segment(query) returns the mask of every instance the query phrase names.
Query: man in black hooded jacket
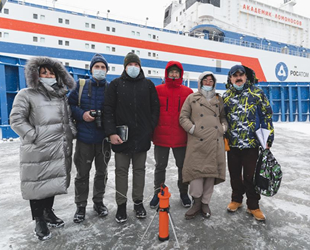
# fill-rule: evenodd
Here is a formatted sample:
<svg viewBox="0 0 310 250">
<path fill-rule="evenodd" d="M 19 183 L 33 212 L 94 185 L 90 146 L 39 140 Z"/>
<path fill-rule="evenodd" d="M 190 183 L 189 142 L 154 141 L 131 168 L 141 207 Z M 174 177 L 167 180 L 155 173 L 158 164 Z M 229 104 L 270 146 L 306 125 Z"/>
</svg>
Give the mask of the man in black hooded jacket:
<svg viewBox="0 0 310 250">
<path fill-rule="evenodd" d="M 146 218 L 146 212 L 143 205 L 143 195 L 145 180 L 145 172 L 146 152 L 150 149 L 152 133 L 157 124 L 159 113 L 159 102 L 156 90 L 153 82 L 145 78 L 139 57 L 130 51 L 124 59 L 124 70 L 121 76 L 111 82 L 105 96 L 104 113 L 104 122 L 105 132 L 112 144 L 112 149 L 115 153 L 115 171 L 116 193 L 116 202 L 118 206 L 116 217 L 116 221 L 120 223 L 127 221 L 126 207 L 128 184 L 128 173 L 130 162 L 132 160 L 133 172 L 133 187 L 132 196 L 134 203 L 134 208 L 137 218 Z M 124 141 L 117 135 L 115 126 L 128 125 L 128 140 Z"/>
</svg>

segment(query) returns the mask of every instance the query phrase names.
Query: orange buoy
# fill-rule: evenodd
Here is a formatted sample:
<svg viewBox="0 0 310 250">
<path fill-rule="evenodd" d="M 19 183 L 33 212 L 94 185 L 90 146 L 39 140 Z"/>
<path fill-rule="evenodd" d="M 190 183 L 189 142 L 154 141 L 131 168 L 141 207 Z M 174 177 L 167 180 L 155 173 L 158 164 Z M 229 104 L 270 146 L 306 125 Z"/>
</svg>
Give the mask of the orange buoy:
<svg viewBox="0 0 310 250">
<path fill-rule="evenodd" d="M 168 214 L 170 205 L 169 204 L 169 199 L 171 195 L 169 192 L 168 187 L 163 184 L 162 184 L 160 192 L 158 193 L 159 203 L 159 233 L 158 237 L 160 241 L 165 241 L 169 239 L 169 216 Z"/>
</svg>

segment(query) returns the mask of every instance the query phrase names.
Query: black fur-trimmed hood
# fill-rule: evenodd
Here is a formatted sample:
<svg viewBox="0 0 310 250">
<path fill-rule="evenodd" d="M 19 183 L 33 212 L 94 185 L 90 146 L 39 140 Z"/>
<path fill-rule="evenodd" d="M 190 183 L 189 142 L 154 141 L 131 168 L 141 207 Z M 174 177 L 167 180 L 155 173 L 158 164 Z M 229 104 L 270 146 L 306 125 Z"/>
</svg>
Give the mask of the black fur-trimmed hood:
<svg viewBox="0 0 310 250">
<path fill-rule="evenodd" d="M 28 61 L 25 67 L 25 74 L 27 86 L 37 89 L 40 85 L 41 84 L 39 80 L 39 67 L 42 65 L 47 64 L 51 65 L 54 69 L 58 77 L 57 78 L 57 82 L 59 86 L 66 86 L 70 89 L 74 89 L 76 86 L 76 84 L 73 78 L 61 63 L 60 61 L 47 57 L 34 57 L 29 60 Z"/>
</svg>

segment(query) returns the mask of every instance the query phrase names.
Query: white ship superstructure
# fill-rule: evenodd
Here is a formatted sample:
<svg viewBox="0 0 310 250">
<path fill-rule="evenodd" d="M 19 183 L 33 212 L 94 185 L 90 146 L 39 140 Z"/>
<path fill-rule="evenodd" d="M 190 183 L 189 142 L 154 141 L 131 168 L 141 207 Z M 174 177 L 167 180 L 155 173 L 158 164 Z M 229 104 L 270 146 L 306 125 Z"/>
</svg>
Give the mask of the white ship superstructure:
<svg viewBox="0 0 310 250">
<path fill-rule="evenodd" d="M 262 4 L 257 1 L 235 0 L 220 1 L 200 0 L 175 1 L 166 9 L 165 22 L 166 28 L 162 29 L 115 20 L 104 17 L 96 16 L 28 3 L 23 1 L 8 0 L 0 15 L 0 55 L 19 57 L 27 59 L 32 56 L 50 56 L 58 59 L 68 66 L 88 69 L 90 60 L 94 53 L 102 53 L 110 63 L 109 77 L 112 79 L 120 75 L 123 69 L 123 58 L 129 51 L 133 51 L 140 56 L 145 75 L 153 80 L 158 85 L 164 75 L 164 69 L 168 61 L 175 60 L 182 62 L 185 70 L 184 79 L 191 88 L 196 88 L 196 80 L 199 74 L 203 71 L 209 70 L 215 73 L 219 83 L 218 88 L 223 90 L 228 71 L 231 66 L 238 63 L 250 66 L 254 69 L 260 81 L 303 82 L 310 82 L 308 66 L 309 62 L 309 50 L 304 47 L 300 47 L 282 42 L 271 40 L 273 33 L 274 39 L 280 34 L 286 36 L 288 41 L 307 44 L 308 40 L 307 34 L 309 20 L 300 16 Z M 273 32 L 274 27 L 270 24 L 276 21 L 268 17 L 260 17 L 261 15 L 269 16 L 271 12 L 291 19 L 284 22 L 279 19 L 277 31 Z M 292 35 L 285 35 L 287 27 L 296 32 Z M 258 36 L 254 36 L 254 32 L 258 32 Z"/>
<path fill-rule="evenodd" d="M 273 41 L 280 42 L 284 44 L 292 45 L 302 47 L 309 47 L 309 32 L 310 22 L 309 18 L 293 13 L 293 7 L 296 3 L 296 0 L 288 0 L 284 1 L 281 8 L 277 8 L 270 5 L 262 3 L 258 1 L 248 0 L 227 0 L 223 1 L 217 0 L 184 0 L 182 1 L 174 1 L 166 9 L 165 14 L 164 27 L 168 29 L 177 30 L 184 32 L 189 31 L 194 32 L 203 31 L 211 36 L 221 35 L 215 30 L 198 28 L 204 25 L 214 25 L 218 27 L 218 31 L 223 30 L 239 33 L 244 36 L 253 36 L 259 39 L 264 39 L 263 44 L 268 44 L 268 39 L 271 47 Z"/>
</svg>

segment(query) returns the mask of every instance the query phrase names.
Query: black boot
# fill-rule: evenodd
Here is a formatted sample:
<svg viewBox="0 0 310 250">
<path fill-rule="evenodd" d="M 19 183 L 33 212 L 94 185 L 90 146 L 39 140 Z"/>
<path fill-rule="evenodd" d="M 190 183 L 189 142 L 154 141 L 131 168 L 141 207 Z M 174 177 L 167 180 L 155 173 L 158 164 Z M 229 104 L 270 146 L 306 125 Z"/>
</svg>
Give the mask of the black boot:
<svg viewBox="0 0 310 250">
<path fill-rule="evenodd" d="M 96 212 L 98 213 L 99 217 L 104 217 L 108 215 L 108 211 L 107 207 L 102 203 L 104 202 L 98 202 L 94 203 L 93 207 Z"/>
<path fill-rule="evenodd" d="M 117 213 L 116 214 L 116 218 L 115 218 L 118 223 L 123 223 L 127 221 L 126 205 L 126 202 L 120 205 L 118 205 Z"/>
<path fill-rule="evenodd" d="M 187 193 L 181 193 L 180 196 L 181 202 L 183 206 L 184 207 L 186 208 L 191 207 L 192 203 L 192 202 Z"/>
<path fill-rule="evenodd" d="M 36 222 L 36 226 L 34 231 L 35 235 L 38 239 L 43 241 L 47 240 L 51 238 L 51 234 L 47 226 L 47 224 L 43 217 L 43 216 L 39 217 L 36 217 L 34 218 Z"/>
<path fill-rule="evenodd" d="M 73 221 L 76 223 L 79 223 L 85 220 L 85 218 L 86 208 L 82 206 L 77 206 L 77 209 L 74 215 Z"/>
<path fill-rule="evenodd" d="M 54 214 L 53 209 L 49 209 L 45 208 L 43 212 L 43 216 L 48 226 L 59 228 L 59 227 L 63 227 L 65 225 L 64 221 L 59 218 Z"/>
<path fill-rule="evenodd" d="M 138 200 L 134 202 L 134 209 L 136 213 L 136 217 L 140 219 L 142 219 L 146 218 L 146 211 L 143 205 L 143 202 L 140 200 Z"/>
</svg>

